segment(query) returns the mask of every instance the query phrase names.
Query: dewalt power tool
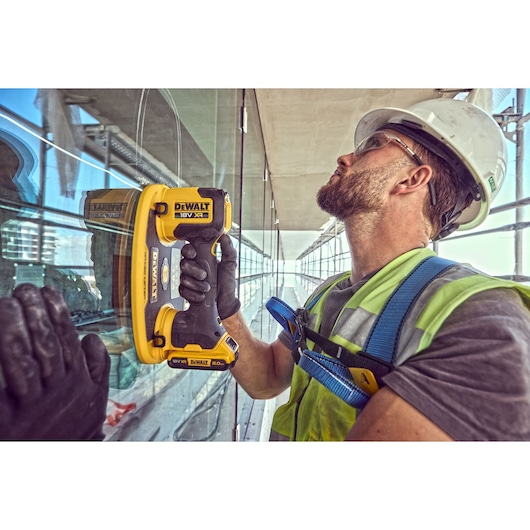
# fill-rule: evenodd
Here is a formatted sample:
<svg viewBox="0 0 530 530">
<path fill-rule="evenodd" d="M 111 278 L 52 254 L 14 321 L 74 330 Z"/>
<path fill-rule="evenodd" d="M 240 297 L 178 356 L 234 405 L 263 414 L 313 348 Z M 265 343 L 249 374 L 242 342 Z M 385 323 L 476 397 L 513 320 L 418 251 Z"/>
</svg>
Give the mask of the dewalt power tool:
<svg viewBox="0 0 530 530">
<path fill-rule="evenodd" d="M 174 368 L 217 370 L 227 370 L 237 361 L 238 344 L 225 330 L 218 315 L 216 303 L 217 285 L 217 263 L 216 250 L 219 237 L 229 231 L 231 224 L 231 204 L 227 192 L 214 188 L 170 188 L 161 184 L 152 184 L 143 189 L 138 200 L 133 234 L 131 264 L 131 309 L 134 340 L 138 356 L 141 362 L 149 364 L 159 363 L 165 360 Z M 174 301 L 179 298 L 178 290 L 180 281 L 180 250 L 187 240 L 197 249 L 197 258 L 208 272 L 206 280 L 212 286 L 203 303 L 191 303 L 185 310 L 177 308 Z"/>
<path fill-rule="evenodd" d="M 84 214 L 87 226 L 93 232 L 92 249 L 97 283 L 102 293 L 102 306 L 114 308 L 118 325 L 127 328 L 132 327 L 137 358 L 144 364 L 154 364 L 167 360 L 170 367 L 190 369 L 226 370 L 236 362 L 239 346 L 226 332 L 218 316 L 216 304 L 217 280 L 216 248 L 219 237 L 230 230 L 231 222 L 231 205 L 228 194 L 219 188 L 170 188 L 164 185 L 154 184 L 142 189 L 101 189 L 87 192 L 84 204 Z M 207 280 L 212 287 L 202 304 L 190 304 L 187 309 L 179 293 L 181 249 L 187 241 L 193 244 L 208 274 Z"/>
</svg>

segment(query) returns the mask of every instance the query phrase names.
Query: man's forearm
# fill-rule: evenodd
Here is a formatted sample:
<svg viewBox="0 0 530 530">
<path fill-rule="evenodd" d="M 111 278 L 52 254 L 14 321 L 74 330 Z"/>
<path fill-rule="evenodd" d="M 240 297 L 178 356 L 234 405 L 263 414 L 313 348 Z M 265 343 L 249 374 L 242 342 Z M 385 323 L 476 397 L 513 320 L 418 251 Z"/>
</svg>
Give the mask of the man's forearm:
<svg viewBox="0 0 530 530">
<path fill-rule="evenodd" d="M 224 320 L 223 324 L 226 330 L 239 344 L 239 357 L 231 371 L 238 382 L 250 396 L 256 399 L 267 399 L 275 397 L 285 390 L 290 384 L 293 367 L 293 363 L 290 350 L 277 340 L 272 344 L 268 344 L 255 337 L 244 320 L 239 310 L 237 313 Z"/>
</svg>

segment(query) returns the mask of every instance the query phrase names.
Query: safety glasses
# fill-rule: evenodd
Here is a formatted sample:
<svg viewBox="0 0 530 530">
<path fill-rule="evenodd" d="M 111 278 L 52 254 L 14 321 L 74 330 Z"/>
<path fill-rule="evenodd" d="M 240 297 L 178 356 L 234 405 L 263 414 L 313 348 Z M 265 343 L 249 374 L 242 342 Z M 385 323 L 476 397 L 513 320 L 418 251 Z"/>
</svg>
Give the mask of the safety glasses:
<svg viewBox="0 0 530 530">
<path fill-rule="evenodd" d="M 387 145 L 392 142 L 396 142 L 400 146 L 416 161 L 418 165 L 424 165 L 421 160 L 400 138 L 393 134 L 380 131 L 376 131 L 360 142 L 357 146 L 354 152 L 355 156 L 360 156 L 370 151 L 384 148 Z"/>
<path fill-rule="evenodd" d="M 397 143 L 402 148 L 406 151 L 409 156 L 413 158 L 418 165 L 425 165 L 422 161 L 410 147 L 397 136 L 391 133 L 379 131 L 376 131 L 360 142 L 355 148 L 354 155 L 358 157 L 363 155 L 370 151 L 381 149 L 393 142 Z M 432 206 L 436 205 L 436 197 L 434 187 L 432 181 L 429 180 L 428 185 Z"/>
</svg>

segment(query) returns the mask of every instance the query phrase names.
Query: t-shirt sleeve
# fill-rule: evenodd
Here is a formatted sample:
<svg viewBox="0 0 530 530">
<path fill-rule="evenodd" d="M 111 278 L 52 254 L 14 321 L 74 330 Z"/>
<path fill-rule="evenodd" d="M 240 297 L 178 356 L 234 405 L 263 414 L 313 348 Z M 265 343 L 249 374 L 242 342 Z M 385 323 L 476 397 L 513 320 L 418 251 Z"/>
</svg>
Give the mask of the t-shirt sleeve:
<svg viewBox="0 0 530 530">
<path fill-rule="evenodd" d="M 292 336 L 285 330 L 281 330 L 280 335 L 279 333 L 278 338 L 286 347 L 291 348 L 292 346 Z"/>
<path fill-rule="evenodd" d="M 530 313 L 516 292 L 508 289 L 493 289 L 474 295 L 456 309 L 443 324 L 429 348 L 409 359 L 384 378 L 384 382 L 394 391 L 456 440 L 530 440 Z"/>
</svg>

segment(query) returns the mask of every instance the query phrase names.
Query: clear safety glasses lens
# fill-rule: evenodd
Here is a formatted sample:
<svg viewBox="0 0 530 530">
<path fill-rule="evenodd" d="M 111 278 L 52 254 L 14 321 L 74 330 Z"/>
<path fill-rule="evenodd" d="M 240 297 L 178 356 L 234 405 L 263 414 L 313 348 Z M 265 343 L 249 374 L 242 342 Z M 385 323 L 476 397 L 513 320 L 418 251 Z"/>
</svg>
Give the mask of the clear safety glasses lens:
<svg viewBox="0 0 530 530">
<path fill-rule="evenodd" d="M 397 138 L 381 132 L 376 132 L 361 141 L 356 147 L 354 152 L 355 156 L 360 156 L 370 151 L 380 149 L 386 146 L 392 141 Z"/>
<path fill-rule="evenodd" d="M 384 132 L 375 132 L 360 142 L 354 152 L 355 156 L 360 156 L 369 151 L 383 148 L 390 143 L 394 141 L 402 148 L 415 160 L 418 165 L 423 165 L 422 161 L 406 143 L 398 137 L 392 134 Z"/>
</svg>

